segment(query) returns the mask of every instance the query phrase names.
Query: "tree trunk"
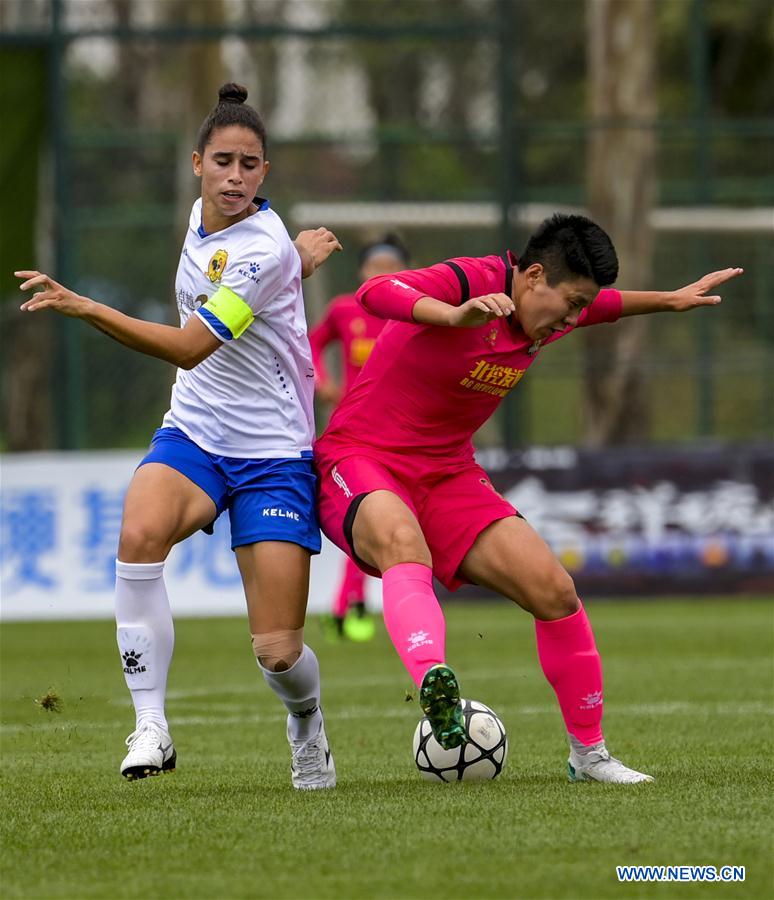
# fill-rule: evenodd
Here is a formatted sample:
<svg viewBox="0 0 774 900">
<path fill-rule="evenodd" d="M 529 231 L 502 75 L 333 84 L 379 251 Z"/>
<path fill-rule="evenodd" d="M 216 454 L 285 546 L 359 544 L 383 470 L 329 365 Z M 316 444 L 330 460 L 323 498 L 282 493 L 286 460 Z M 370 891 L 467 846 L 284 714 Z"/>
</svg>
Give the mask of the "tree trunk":
<svg viewBox="0 0 774 900">
<path fill-rule="evenodd" d="M 180 225 L 187 224 L 192 200 L 197 194 L 199 187 L 192 173 L 191 153 L 195 146 L 198 130 L 207 114 L 218 101 L 218 88 L 227 80 L 221 53 L 221 41 L 210 41 L 185 43 L 182 53 L 185 60 L 186 84 L 179 97 L 184 111 L 180 135 L 177 174 L 177 213 L 176 220 Z M 170 20 L 193 26 L 221 25 L 225 18 L 222 0 L 178 0 L 177 4 L 168 4 Z"/>
<path fill-rule="evenodd" d="M 620 264 L 619 285 L 633 289 L 647 289 L 651 276 L 653 240 L 649 221 L 655 193 L 655 134 L 652 128 L 656 115 L 654 0 L 587 0 L 589 63 L 589 85 L 593 126 L 589 145 L 588 194 L 592 217 L 609 232 L 617 248 Z M 647 319 L 639 317 L 624 320 L 611 329 L 597 328 L 588 330 L 585 361 L 584 441 L 593 446 L 638 441 L 648 437 L 649 419 L 645 382 L 641 366 Z"/>
<path fill-rule="evenodd" d="M 4 48 L 0 58 L 0 108 L 11 112 L 4 117 L 2 139 L 0 143 L 0 183 L 4 184 L 0 198 L 0 449 L 11 451 L 30 451 L 50 448 L 54 437 L 51 386 L 53 377 L 54 342 L 53 337 L 54 314 L 50 313 L 27 314 L 19 311 L 20 304 L 31 295 L 19 292 L 19 281 L 11 274 L 18 269 L 50 270 L 52 265 L 51 155 L 47 143 L 47 60 L 45 49 L 21 45 Z M 5 14 L 23 16 L 24 9 L 10 6 Z"/>
</svg>

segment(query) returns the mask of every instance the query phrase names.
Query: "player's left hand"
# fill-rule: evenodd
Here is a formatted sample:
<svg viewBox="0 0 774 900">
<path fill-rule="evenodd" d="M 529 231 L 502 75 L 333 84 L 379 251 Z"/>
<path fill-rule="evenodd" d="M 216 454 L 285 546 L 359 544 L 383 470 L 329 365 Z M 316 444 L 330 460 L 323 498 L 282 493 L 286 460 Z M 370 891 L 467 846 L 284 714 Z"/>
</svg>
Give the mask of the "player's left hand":
<svg viewBox="0 0 774 900">
<path fill-rule="evenodd" d="M 28 270 L 14 271 L 16 278 L 25 279 L 19 288 L 24 291 L 34 289 L 38 289 L 32 296 L 21 305 L 20 310 L 25 311 L 38 311 L 44 309 L 53 309 L 62 314 L 73 317 L 81 317 L 91 301 L 87 298 L 79 295 L 63 286 L 44 273 Z"/>
<path fill-rule="evenodd" d="M 325 262 L 332 253 L 342 250 L 342 246 L 334 234 L 328 229 L 324 227 L 300 231 L 294 242 L 302 261 L 302 277 L 307 278 L 321 265 Z"/>
<path fill-rule="evenodd" d="M 721 296 L 712 293 L 718 286 L 743 273 L 743 268 L 729 268 L 707 274 L 697 281 L 682 288 L 672 292 L 668 296 L 669 309 L 678 312 L 684 312 L 702 306 L 715 305 L 721 303 Z"/>
</svg>

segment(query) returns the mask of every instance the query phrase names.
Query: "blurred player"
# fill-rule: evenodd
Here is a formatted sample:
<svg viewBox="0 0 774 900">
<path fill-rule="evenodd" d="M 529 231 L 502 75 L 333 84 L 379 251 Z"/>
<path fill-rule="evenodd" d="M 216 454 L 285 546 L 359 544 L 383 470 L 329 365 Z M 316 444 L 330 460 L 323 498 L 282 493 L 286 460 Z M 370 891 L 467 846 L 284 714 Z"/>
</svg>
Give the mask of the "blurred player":
<svg viewBox="0 0 774 900">
<path fill-rule="evenodd" d="M 624 783 L 653 780 L 610 757 L 602 733 L 603 688 L 601 663 L 590 624 L 570 577 L 542 539 L 492 485 L 474 459 L 472 437 L 546 347 L 579 327 L 616 321 L 620 316 L 682 310 L 719 303 L 720 297 L 706 295 L 742 270 L 726 268 L 675 292 L 628 292 L 602 288 L 616 282 L 618 259 L 607 233 L 585 217 L 556 215 L 538 228 L 518 260 L 511 255 L 453 259 L 427 268 L 374 278 L 359 289 L 358 298 L 369 312 L 392 320 L 383 330 L 366 369 L 340 405 L 314 449 L 321 491 L 320 516 L 324 533 L 369 572 L 382 575 L 385 625 L 401 659 L 420 690 L 420 703 L 440 743 L 449 748 L 465 742 L 457 679 L 445 659 L 445 621 L 431 583 L 433 574 L 452 591 L 465 582 L 487 587 L 514 601 L 534 616 L 539 661 L 557 696 L 570 741 L 569 778 Z"/>
<path fill-rule="evenodd" d="M 336 404 L 352 386 L 369 356 L 378 335 L 386 323 L 384 319 L 365 312 L 353 293 L 337 296 L 331 300 L 322 319 L 309 333 L 314 363 L 316 391 L 321 402 Z M 342 577 L 333 602 L 329 631 L 336 639 L 345 636 L 357 642 L 372 639 L 374 632 L 373 619 L 367 615 L 365 604 L 365 574 L 347 555 L 344 560 Z M 406 268 L 409 262 L 408 251 L 396 235 L 388 234 L 362 247 L 359 257 L 358 284 L 373 277 L 394 273 Z M 341 356 L 342 385 L 336 382 L 325 365 L 324 349 L 333 343 L 339 345 Z"/>
<path fill-rule="evenodd" d="M 201 180 L 201 197 L 193 205 L 175 282 L 180 328 L 137 320 L 67 289 L 45 274 L 23 271 L 21 289 L 37 291 L 22 310 L 50 309 L 82 319 L 132 349 L 170 361 L 179 367 L 169 409 L 127 491 L 116 568 L 116 615 L 119 652 L 136 713 L 136 729 L 127 740 L 128 752 L 120 767 L 124 777 L 135 779 L 175 769 L 176 755 L 165 715 L 166 682 L 173 651 L 173 622 L 162 575 L 171 547 L 201 528 L 210 532 L 219 513 L 229 510 L 232 542 L 245 590 L 253 649 L 264 678 L 287 708 L 292 782 L 300 790 L 335 786 L 335 771 L 320 710 L 319 666 L 313 651 L 302 642 L 311 555 L 321 549 L 314 502 L 315 482 L 311 459 L 313 435 L 313 371 L 300 282 L 340 244 L 326 228 L 300 234 L 294 247 L 280 219 L 257 194 L 268 171 L 265 128 L 257 112 L 245 103 L 247 91 L 239 85 L 225 84 L 200 130 L 192 159 L 194 172 Z"/>
</svg>

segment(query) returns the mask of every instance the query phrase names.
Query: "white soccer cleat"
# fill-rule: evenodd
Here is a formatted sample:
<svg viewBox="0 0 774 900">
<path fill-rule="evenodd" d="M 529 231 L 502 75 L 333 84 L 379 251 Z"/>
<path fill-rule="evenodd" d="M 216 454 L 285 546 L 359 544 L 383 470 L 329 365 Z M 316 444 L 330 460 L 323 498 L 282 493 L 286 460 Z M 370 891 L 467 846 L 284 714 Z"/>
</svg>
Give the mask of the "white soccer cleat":
<svg viewBox="0 0 774 900">
<path fill-rule="evenodd" d="M 176 752 L 169 733 L 155 723 L 149 722 L 142 725 L 125 739 L 129 751 L 122 763 L 120 770 L 122 775 L 129 780 L 134 780 L 173 771 L 176 763 Z"/>
<path fill-rule="evenodd" d="M 637 771 L 627 767 L 618 760 L 610 755 L 603 742 L 595 746 L 584 754 L 577 753 L 572 747 L 568 763 L 568 777 L 571 782 L 592 781 L 609 783 L 628 784 L 651 782 L 655 779 L 651 776 Z"/>
<path fill-rule="evenodd" d="M 328 743 L 323 723 L 321 723 L 320 730 L 314 737 L 304 741 L 291 739 L 289 732 L 288 739 L 292 751 L 291 774 L 293 787 L 300 790 L 314 790 L 334 787 L 336 783 L 336 774 L 334 762 Z"/>
</svg>

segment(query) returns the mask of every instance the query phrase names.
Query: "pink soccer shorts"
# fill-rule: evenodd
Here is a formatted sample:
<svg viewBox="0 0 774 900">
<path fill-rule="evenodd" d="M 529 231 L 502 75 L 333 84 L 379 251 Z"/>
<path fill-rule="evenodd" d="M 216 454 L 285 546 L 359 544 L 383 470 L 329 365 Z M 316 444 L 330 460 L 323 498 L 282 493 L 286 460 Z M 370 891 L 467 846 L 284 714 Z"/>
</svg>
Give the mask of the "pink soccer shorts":
<svg viewBox="0 0 774 900">
<path fill-rule="evenodd" d="M 441 466 L 411 457 L 353 446 L 334 448 L 324 441 L 315 447 L 315 463 L 319 478 L 318 492 L 320 524 L 325 535 L 369 574 L 379 577 L 380 573 L 357 558 L 352 545 L 352 527 L 359 503 L 365 495 L 376 490 L 388 490 L 398 495 L 416 516 L 432 556 L 434 576 L 448 589 L 455 590 L 467 581 L 457 570 L 480 533 L 494 521 L 519 514 L 513 506 L 494 490 L 485 471 L 473 461 L 462 461 L 458 464 Z"/>
</svg>

